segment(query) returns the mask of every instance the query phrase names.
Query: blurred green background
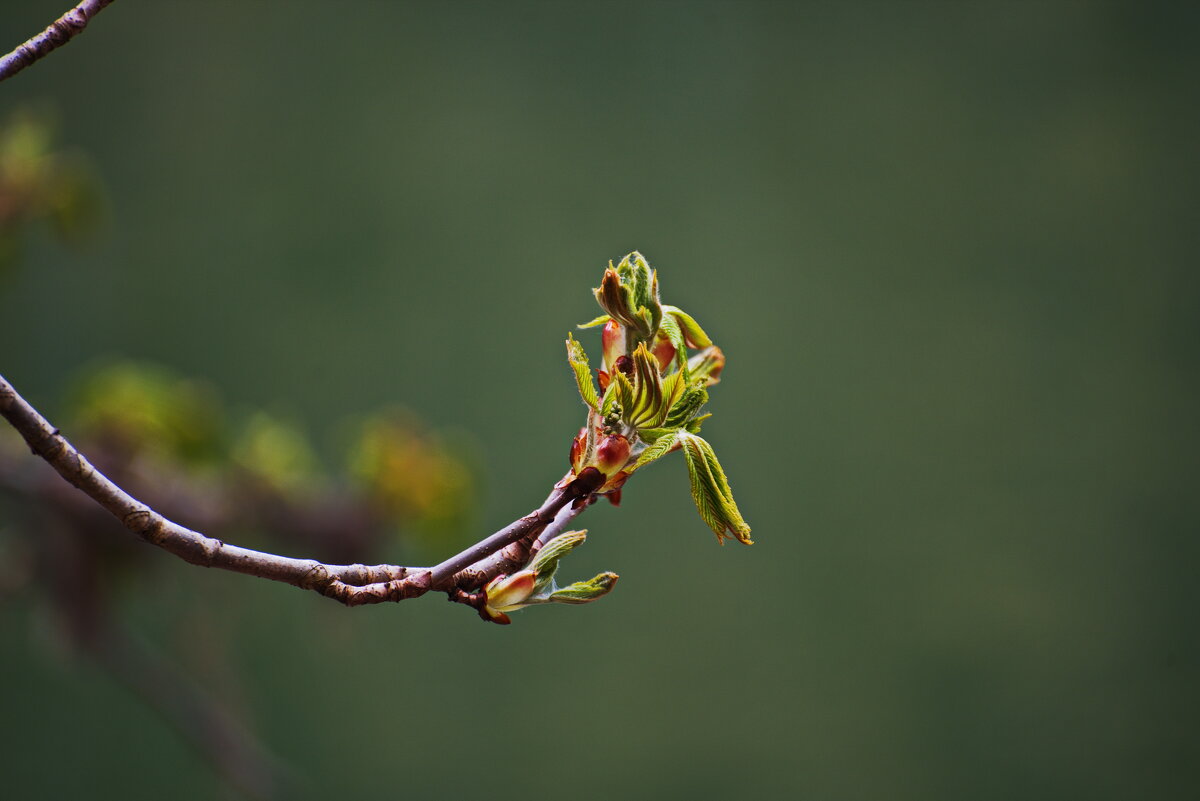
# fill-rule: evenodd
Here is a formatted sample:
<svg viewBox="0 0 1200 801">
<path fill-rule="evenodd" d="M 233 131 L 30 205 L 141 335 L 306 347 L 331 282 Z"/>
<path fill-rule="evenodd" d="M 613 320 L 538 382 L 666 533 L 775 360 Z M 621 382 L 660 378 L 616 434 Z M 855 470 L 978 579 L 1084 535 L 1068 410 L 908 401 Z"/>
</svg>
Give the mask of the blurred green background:
<svg viewBox="0 0 1200 801">
<path fill-rule="evenodd" d="M 31 230 L 20 265 L 0 285 L 0 371 L 49 416 L 59 412 L 79 370 L 106 356 L 154 361 L 216 386 L 230 405 L 283 408 L 334 453 L 339 419 L 394 402 L 474 439 L 485 475 L 477 536 L 533 508 L 563 471 L 582 412 L 561 347 L 567 330 L 598 313 L 590 294 L 607 260 L 639 248 L 659 271 L 665 300 L 694 313 L 730 359 L 704 431 L 719 452 L 758 544 L 719 548 L 691 505 L 681 458 L 673 456 L 628 484 L 621 509 L 597 506 L 581 519 L 593 535 L 564 571 L 621 573 L 617 591 L 592 607 L 527 609 L 502 629 L 438 599 L 352 610 L 282 585 L 193 568 L 162 553 L 122 596 L 123 617 L 200 682 L 227 696 L 230 683 L 209 669 L 194 609 L 220 631 L 242 715 L 294 776 L 297 798 L 362 793 L 431 797 L 1041 799 L 1195 798 L 1197 779 L 1197 406 L 1200 14 L 1194 4 L 1020 3 L 124 3 L 107 9 L 78 40 L 0 87 L 0 114 L 30 103 L 57 110 L 62 145 L 85 152 L 107 189 L 109 231 L 82 252 Z M 0 604 L 2 740 L 0 771 L 11 797 L 221 797 L 219 780 L 133 693 L 53 644 L 36 601 L 19 594 Z M 14 46 L 65 10 L 65 0 L 5 2 L 0 48 Z"/>
</svg>

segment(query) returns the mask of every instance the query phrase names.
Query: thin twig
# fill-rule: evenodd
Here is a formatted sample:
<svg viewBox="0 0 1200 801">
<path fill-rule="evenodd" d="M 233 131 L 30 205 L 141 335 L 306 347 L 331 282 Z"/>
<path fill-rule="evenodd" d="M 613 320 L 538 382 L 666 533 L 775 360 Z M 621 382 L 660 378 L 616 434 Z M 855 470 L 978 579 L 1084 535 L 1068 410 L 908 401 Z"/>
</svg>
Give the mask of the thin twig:
<svg viewBox="0 0 1200 801">
<path fill-rule="evenodd" d="M 520 569 L 529 562 L 533 554 L 547 541 L 563 531 L 567 524 L 582 512 L 592 500 L 592 496 L 585 496 L 583 500 L 563 505 L 544 528 L 531 530 L 522 537 L 501 550 L 455 573 L 452 580 L 446 583 L 459 590 L 467 591 L 480 588 L 492 578 L 502 574 L 510 574 Z M 467 593 L 451 594 L 452 599 L 463 600 L 471 595 Z"/>
<path fill-rule="evenodd" d="M 475 589 L 502 568 L 501 561 L 490 562 L 480 571 L 470 567 L 520 541 L 532 542 L 567 504 L 585 508 L 604 479 L 593 467 L 570 482 L 561 482 L 539 508 L 434 568 L 409 568 L 393 565 L 328 565 L 312 559 L 300 559 L 234 546 L 174 523 L 123 490 L 98 470 L 0 375 L 0 413 L 22 436 L 33 452 L 51 465 L 62 477 L 116 517 L 129 531 L 190 563 L 256 576 L 311 590 L 349 606 L 397 601 L 420 596 L 432 589 L 444 590 L 454 599 L 461 598 L 453 589 Z"/>
<path fill-rule="evenodd" d="M 41 33 L 31 38 L 0 59 L 0 81 L 10 77 L 69 41 L 83 31 L 93 16 L 110 4 L 114 0 L 85 0 L 65 13 Z"/>
<path fill-rule="evenodd" d="M 586 505 L 572 505 L 561 510 L 550 524 L 537 536 L 533 549 L 538 550 L 555 537 L 562 533 L 568 524 L 585 509 Z"/>
<path fill-rule="evenodd" d="M 556 488 L 539 509 L 431 569 L 431 587 L 438 588 L 444 586 L 453 576 L 511 544 L 528 537 L 532 539 L 550 524 L 567 504 L 578 505 L 581 509 L 586 506 L 587 500 L 604 481 L 604 476 L 594 468 L 587 468 L 579 477 L 562 489 Z"/>
</svg>

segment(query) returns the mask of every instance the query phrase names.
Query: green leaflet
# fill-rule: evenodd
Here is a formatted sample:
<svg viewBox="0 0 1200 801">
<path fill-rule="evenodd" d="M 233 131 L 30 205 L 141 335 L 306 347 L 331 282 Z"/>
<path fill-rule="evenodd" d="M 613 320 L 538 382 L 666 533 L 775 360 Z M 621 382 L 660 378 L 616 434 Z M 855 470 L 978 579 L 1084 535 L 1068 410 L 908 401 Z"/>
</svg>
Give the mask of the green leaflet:
<svg viewBox="0 0 1200 801">
<path fill-rule="evenodd" d="M 627 419 L 634 405 L 634 387 L 627 377 L 617 370 L 610 378 L 610 384 L 605 399 L 605 403 L 611 410 L 611 403 L 614 402 L 620 406 L 622 413 Z M 607 414 L 608 408 L 603 410 Z M 609 395 L 613 396 L 610 402 Z"/>
<path fill-rule="evenodd" d="M 694 434 L 699 432 L 699 422 L 712 415 L 708 414 L 692 419 L 709 398 L 702 381 L 697 381 L 688 387 L 684 373 L 674 373 L 663 381 L 663 389 L 664 401 L 669 411 L 665 420 L 658 426 L 639 427 L 637 432 L 640 439 L 650 445 L 657 443 L 662 437 L 673 434 L 682 428 Z"/>
<path fill-rule="evenodd" d="M 604 310 L 618 323 L 629 328 L 631 333 L 641 340 L 649 340 L 654 337 L 663 315 L 663 310 L 659 300 L 657 276 L 639 252 L 628 253 L 614 269 L 611 260 L 600 287 L 595 290 L 596 299 Z"/>
<path fill-rule="evenodd" d="M 719 377 L 725 365 L 725 356 L 718 346 L 713 345 L 699 351 L 687 360 L 687 370 L 692 377 L 704 379 L 706 385 L 710 386 L 719 382 Z"/>
<path fill-rule="evenodd" d="M 704 387 L 703 380 L 697 381 L 685 387 L 681 379 L 678 397 L 672 405 L 664 424 L 668 428 L 677 428 L 682 427 L 688 423 L 708 401 L 708 394 Z"/>
<path fill-rule="evenodd" d="M 701 517 L 717 536 L 719 543 L 723 544 L 725 537 L 732 536 L 744 544 L 753 544 L 749 537 L 750 529 L 742 517 L 735 503 L 726 477 L 711 446 L 703 438 L 681 430 L 677 435 L 683 449 L 689 473 L 693 498 Z"/>
<path fill-rule="evenodd" d="M 668 315 L 674 317 L 681 327 L 689 343 L 695 348 L 705 348 L 712 345 L 712 341 L 699 325 L 695 319 L 677 307 L 667 305 L 663 305 L 662 309 Z"/>
<path fill-rule="evenodd" d="M 617 574 L 609 572 L 599 574 L 586 581 L 576 582 L 561 588 L 553 581 L 561 559 L 586 540 L 586 531 L 581 530 L 562 533 L 548 541 L 522 570 L 510 576 L 493 578 L 486 589 L 490 617 L 500 623 L 510 622 L 505 613 L 533 605 L 552 603 L 581 604 L 596 600 L 611 591 L 618 578 Z"/>
<path fill-rule="evenodd" d="M 600 406 L 600 401 L 595 387 L 586 353 L 581 345 L 570 333 L 566 342 L 569 363 L 574 373 L 578 389 L 583 400 L 590 407 L 598 410 Z"/>
<path fill-rule="evenodd" d="M 677 371 L 664 380 L 660 377 L 656 360 L 642 342 L 633 355 L 633 377 L 632 382 L 622 374 L 614 375 L 613 380 L 618 386 L 618 399 L 621 404 L 626 422 L 637 429 L 662 427 L 672 408 L 684 392 L 683 374 Z"/>
<path fill-rule="evenodd" d="M 627 279 L 632 291 L 632 298 L 637 307 L 648 306 L 650 302 L 651 272 L 648 263 L 638 251 L 634 251 L 625 256 L 617 267 L 617 271 L 620 276 Z"/>
<path fill-rule="evenodd" d="M 574 604 L 581 604 L 593 601 L 609 593 L 613 588 L 619 577 L 616 573 L 606 572 L 597 575 L 586 581 L 577 582 L 557 590 L 550 594 L 547 599 L 550 602 Z"/>
<path fill-rule="evenodd" d="M 645 330 L 647 323 L 639 316 L 633 290 L 617 270 L 612 269 L 610 261 L 610 268 L 605 272 L 600 286 L 594 290 L 595 297 L 602 309 L 620 325 L 628 327 L 643 336 L 649 336 L 650 332 Z"/>
<path fill-rule="evenodd" d="M 576 547 L 582 544 L 586 539 L 586 530 L 564 532 L 549 541 L 539 550 L 529 567 L 536 572 L 537 576 L 532 595 L 539 595 L 551 585 L 560 560 Z"/>
<path fill-rule="evenodd" d="M 660 425 L 659 412 L 663 404 L 663 389 L 656 360 L 649 352 L 644 342 L 633 352 L 633 374 L 634 400 L 632 406 L 627 409 L 627 421 L 635 427 Z"/>
<path fill-rule="evenodd" d="M 663 311 L 661 302 L 659 298 L 659 292 L 657 275 L 657 271 L 651 271 L 651 282 L 649 290 L 648 307 L 651 313 L 651 338 L 657 332 L 661 323 L 663 316 Z"/>
<path fill-rule="evenodd" d="M 638 438 L 648 445 L 653 444 L 661 437 L 674 434 L 679 429 L 673 428 L 658 427 L 660 428 L 644 428 L 637 431 Z"/>
<path fill-rule="evenodd" d="M 672 427 L 667 422 L 670 417 L 671 410 L 674 409 L 686 390 L 686 377 L 683 372 L 675 372 L 662 381 L 662 404 L 659 414 L 660 426 Z"/>
<path fill-rule="evenodd" d="M 630 470 L 630 474 L 662 457 L 675 448 L 678 443 L 678 437 L 679 431 L 664 432 L 655 439 L 652 444 L 644 450 Z"/>
<path fill-rule="evenodd" d="M 622 391 L 620 379 L 624 378 L 623 374 L 616 372 L 611 378 L 608 386 L 604 393 L 601 404 L 600 410 L 600 414 L 606 417 L 613 412 L 614 408 L 619 405 L 624 408 L 620 395 Z M 632 388 L 626 379 L 625 384 L 629 390 L 630 395 L 632 392 Z"/>
</svg>

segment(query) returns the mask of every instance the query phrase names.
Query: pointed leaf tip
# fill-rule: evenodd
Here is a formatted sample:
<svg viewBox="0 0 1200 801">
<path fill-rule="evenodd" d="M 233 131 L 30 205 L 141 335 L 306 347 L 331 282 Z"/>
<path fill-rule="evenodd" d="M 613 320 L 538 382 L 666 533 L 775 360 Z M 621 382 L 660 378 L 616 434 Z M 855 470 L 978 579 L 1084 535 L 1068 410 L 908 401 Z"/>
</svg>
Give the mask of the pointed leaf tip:
<svg viewBox="0 0 1200 801">
<path fill-rule="evenodd" d="M 725 538 L 731 536 L 744 544 L 754 544 L 749 536 L 751 529 L 742 517 L 733 498 L 727 479 L 711 446 L 701 437 L 681 430 L 678 434 L 688 468 L 693 498 L 700 516 L 713 531 L 722 545 Z"/>
<path fill-rule="evenodd" d="M 594 383 L 586 352 L 581 343 L 574 339 L 573 335 L 569 334 L 566 344 L 568 360 L 574 374 L 578 390 L 583 401 L 591 408 L 598 410 L 600 405 L 600 399 Z"/>
<path fill-rule="evenodd" d="M 619 577 L 617 573 L 605 572 L 585 581 L 577 582 L 557 590 L 549 596 L 548 600 L 558 603 L 579 604 L 588 603 L 598 599 L 611 592 Z"/>
</svg>

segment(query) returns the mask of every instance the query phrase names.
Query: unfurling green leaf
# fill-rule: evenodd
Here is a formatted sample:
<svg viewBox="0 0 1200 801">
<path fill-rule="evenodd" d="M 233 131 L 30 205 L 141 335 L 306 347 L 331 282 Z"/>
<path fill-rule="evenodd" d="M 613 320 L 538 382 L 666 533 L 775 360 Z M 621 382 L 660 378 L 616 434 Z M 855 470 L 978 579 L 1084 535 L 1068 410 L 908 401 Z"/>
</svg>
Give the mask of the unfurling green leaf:
<svg viewBox="0 0 1200 801">
<path fill-rule="evenodd" d="M 655 461 L 668 453 L 678 445 L 678 430 L 663 433 L 656 438 L 653 443 L 642 452 L 630 470 L 631 474 L 641 468 Z"/>
<path fill-rule="evenodd" d="M 618 577 L 615 573 L 605 572 L 590 579 L 559 588 L 554 579 L 561 559 L 586 540 L 586 530 L 562 533 L 548 541 L 534 556 L 524 568 L 511 576 L 496 576 L 485 587 L 485 601 L 482 612 L 491 621 L 503 624 L 512 622 L 507 613 L 532 605 L 555 603 L 580 604 L 595 600 L 610 592 Z"/>
<path fill-rule="evenodd" d="M 665 381 L 660 377 L 657 361 L 642 342 L 634 352 L 632 360 L 633 366 L 633 376 L 632 381 L 619 373 L 613 378 L 617 388 L 617 398 L 622 407 L 624 421 L 636 428 L 658 428 L 663 426 L 672 407 L 684 391 L 684 386 L 681 373 L 673 373 Z"/>
<path fill-rule="evenodd" d="M 587 405 L 594 409 L 599 410 L 600 402 L 593 380 L 587 356 L 581 344 L 569 334 L 566 344 L 569 363 L 572 368 L 581 397 Z"/>
<path fill-rule="evenodd" d="M 657 362 L 647 349 L 644 342 L 635 349 L 632 357 L 634 398 L 632 404 L 626 408 L 626 419 L 632 426 L 659 426 L 662 421 L 658 419 L 663 402 L 662 382 L 659 373 Z"/>
<path fill-rule="evenodd" d="M 644 337 L 649 335 L 644 322 L 637 314 L 637 308 L 632 289 L 623 282 L 618 272 L 611 267 L 604 273 L 601 284 L 594 292 L 597 302 L 606 313 L 621 325 L 631 328 Z"/>
<path fill-rule="evenodd" d="M 628 254 L 615 269 L 610 261 L 599 288 L 594 291 L 597 302 L 615 322 L 629 329 L 639 339 L 645 341 L 653 338 L 663 317 L 663 309 L 658 297 L 657 276 L 638 252 Z"/>
<path fill-rule="evenodd" d="M 652 280 L 654 284 L 653 289 L 657 288 L 647 261 L 638 251 L 633 251 L 625 256 L 616 268 L 618 274 L 631 289 L 634 302 L 640 307 L 648 306 L 651 300 Z"/>
<path fill-rule="evenodd" d="M 676 320 L 683 331 L 689 346 L 693 348 L 706 348 L 713 344 L 710 338 L 692 317 L 677 307 L 666 305 L 662 305 L 663 312 Z"/>
<path fill-rule="evenodd" d="M 672 406 L 664 424 L 668 428 L 677 428 L 685 426 L 698 412 L 708 400 L 708 394 L 702 381 L 695 381 L 681 389 L 679 396 Z"/>
<path fill-rule="evenodd" d="M 572 550 L 586 540 L 586 530 L 566 532 L 555 537 L 545 544 L 538 552 L 529 566 L 537 575 L 537 580 L 532 594 L 541 594 L 546 587 L 550 586 L 558 566 L 559 561 Z"/>
<path fill-rule="evenodd" d="M 606 572 L 597 575 L 586 581 L 580 581 L 554 591 L 547 600 L 551 602 L 573 604 L 581 604 L 591 602 L 609 593 L 613 588 L 619 577 L 616 573 Z"/>
<path fill-rule="evenodd" d="M 634 387 L 630 380 L 621 372 L 616 372 L 611 377 L 609 388 L 606 392 L 602 412 L 606 414 L 610 411 L 614 404 L 620 407 L 623 415 L 627 418 L 634 406 L 635 394 Z"/>
<path fill-rule="evenodd" d="M 685 457 L 690 476 L 693 499 L 702 518 L 716 534 L 719 542 L 723 544 L 725 537 L 732 536 L 744 544 L 752 544 L 749 534 L 750 528 L 743 519 L 734 501 L 729 484 L 712 448 L 704 439 L 682 430 L 678 435 Z"/>
<path fill-rule="evenodd" d="M 679 428 L 672 428 L 660 427 L 658 428 L 646 428 L 637 430 L 637 437 L 643 442 L 648 445 L 655 444 L 662 436 L 673 435 Z"/>
<path fill-rule="evenodd" d="M 721 373 L 725 365 L 725 357 L 722 351 L 716 345 L 708 347 L 692 356 L 687 363 L 689 374 L 694 378 L 703 378 L 707 387 L 719 382 Z"/>
</svg>

